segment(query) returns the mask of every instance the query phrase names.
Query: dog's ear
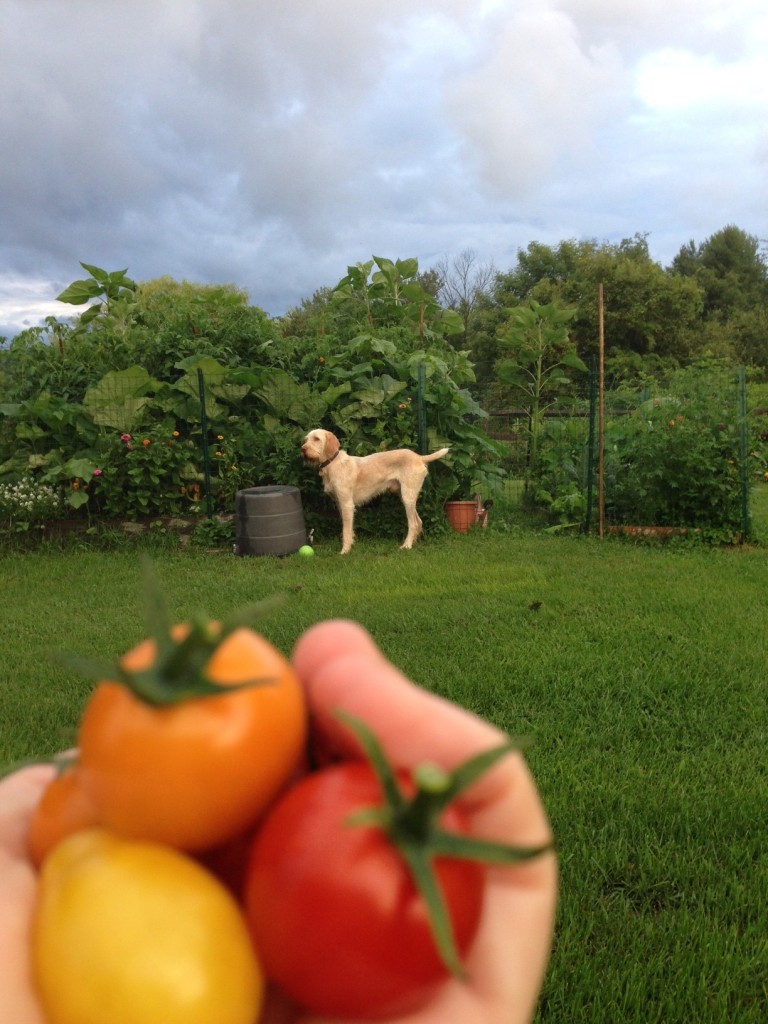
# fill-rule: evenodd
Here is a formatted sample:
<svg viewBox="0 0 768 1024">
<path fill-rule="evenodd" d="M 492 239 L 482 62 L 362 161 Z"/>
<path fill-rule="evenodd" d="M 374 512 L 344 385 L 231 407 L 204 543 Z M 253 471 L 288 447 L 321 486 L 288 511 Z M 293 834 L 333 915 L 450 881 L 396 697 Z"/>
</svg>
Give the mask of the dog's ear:
<svg viewBox="0 0 768 1024">
<path fill-rule="evenodd" d="M 340 448 L 340 444 L 336 435 L 329 431 L 325 431 L 325 438 L 324 453 L 326 457 L 330 457 L 336 454 Z"/>
</svg>

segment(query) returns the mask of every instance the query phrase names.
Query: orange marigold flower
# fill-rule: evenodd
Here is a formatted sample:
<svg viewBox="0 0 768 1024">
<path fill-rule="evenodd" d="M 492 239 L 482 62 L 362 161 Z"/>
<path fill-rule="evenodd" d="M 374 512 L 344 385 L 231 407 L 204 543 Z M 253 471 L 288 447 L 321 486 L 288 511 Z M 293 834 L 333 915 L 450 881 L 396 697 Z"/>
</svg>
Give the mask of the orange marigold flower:
<svg viewBox="0 0 768 1024">
<path fill-rule="evenodd" d="M 146 438 L 142 440 L 142 445 L 145 447 L 150 445 L 151 444 L 151 440 L 147 438 Z"/>
</svg>

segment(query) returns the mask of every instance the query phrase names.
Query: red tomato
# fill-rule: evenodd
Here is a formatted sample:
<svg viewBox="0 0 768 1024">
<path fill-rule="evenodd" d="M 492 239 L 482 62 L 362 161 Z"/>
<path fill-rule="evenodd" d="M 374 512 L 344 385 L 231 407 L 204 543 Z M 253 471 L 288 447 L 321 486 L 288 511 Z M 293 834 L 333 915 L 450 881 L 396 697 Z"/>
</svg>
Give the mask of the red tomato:
<svg viewBox="0 0 768 1024">
<path fill-rule="evenodd" d="M 305 777 L 283 796 L 264 821 L 251 852 L 245 895 L 246 917 L 265 972 L 293 1000 L 313 1013 L 346 1017 L 382 1017 L 409 1012 L 424 1004 L 450 973 L 438 954 L 430 928 L 425 902 L 416 889 L 403 858 L 380 827 L 346 823 L 351 813 L 382 804 L 380 784 L 366 762 L 345 762 Z M 475 935 L 481 912 L 485 869 L 474 861 L 437 858 L 433 867 L 449 911 L 458 952 L 463 955 Z M 457 807 L 449 806 L 439 821 L 447 831 L 467 833 L 466 821 Z"/>
<path fill-rule="evenodd" d="M 182 850 L 198 852 L 223 844 L 249 829 L 292 776 L 302 758 L 306 732 L 306 715 L 302 686 L 286 659 L 264 638 L 249 628 L 236 628 L 217 645 L 205 666 L 207 681 L 221 687 L 221 696 L 195 696 L 161 706 L 144 702 L 125 685 L 105 680 L 96 687 L 85 709 L 79 731 L 80 765 L 84 788 L 95 805 L 101 823 L 121 835 L 158 841 Z M 120 665 L 131 674 L 152 668 L 157 650 L 154 640 L 147 640 L 124 656 Z M 173 635 L 182 639 L 186 630 L 176 628 Z M 261 684 L 240 686 L 261 679 Z"/>
</svg>

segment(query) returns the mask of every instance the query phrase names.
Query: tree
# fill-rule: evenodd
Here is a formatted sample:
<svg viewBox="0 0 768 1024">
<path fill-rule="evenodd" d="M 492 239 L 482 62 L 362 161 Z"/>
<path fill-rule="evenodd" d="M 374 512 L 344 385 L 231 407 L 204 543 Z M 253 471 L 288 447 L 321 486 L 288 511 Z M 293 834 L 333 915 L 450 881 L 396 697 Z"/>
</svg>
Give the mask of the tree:
<svg viewBox="0 0 768 1024">
<path fill-rule="evenodd" d="M 701 313 L 701 292 L 695 280 L 670 275 L 650 257 L 645 236 L 637 235 L 616 244 L 568 240 L 553 248 L 532 242 L 525 251 L 519 251 L 517 266 L 507 273 L 498 275 L 494 292 L 496 330 L 503 318 L 501 310 L 532 299 L 545 304 L 554 302 L 576 309 L 570 334 L 582 358 L 596 352 L 598 341 L 598 288 L 602 283 L 605 296 L 605 333 L 607 346 L 618 350 L 680 358 L 690 354 L 696 343 L 695 328 Z"/>
<path fill-rule="evenodd" d="M 462 337 L 458 341 L 465 346 L 468 342 L 471 323 L 482 297 L 488 293 L 494 281 L 497 272 L 493 262 L 480 262 L 477 253 L 471 249 L 466 249 L 452 259 L 445 257 L 436 263 L 433 269 L 438 276 L 439 286 L 436 295 L 446 307 L 457 312 L 461 318 L 464 328 Z"/>
<path fill-rule="evenodd" d="M 682 247 L 672 262 L 671 269 L 673 274 L 695 280 L 703 291 L 703 314 L 705 319 L 715 319 L 724 324 L 735 315 L 766 305 L 768 301 L 768 267 L 758 239 L 733 225 L 729 225 L 714 234 L 698 247 L 693 241 Z"/>
<path fill-rule="evenodd" d="M 140 283 L 137 290 L 137 304 L 140 323 L 148 336 L 144 344 L 148 354 L 155 362 L 158 355 L 163 362 L 175 349 L 178 359 L 188 355 L 209 355 L 228 365 L 248 364 L 256 361 L 263 349 L 276 335 L 276 328 L 262 309 L 249 304 L 247 292 L 233 284 L 208 285 L 176 280 L 167 276 Z"/>
</svg>

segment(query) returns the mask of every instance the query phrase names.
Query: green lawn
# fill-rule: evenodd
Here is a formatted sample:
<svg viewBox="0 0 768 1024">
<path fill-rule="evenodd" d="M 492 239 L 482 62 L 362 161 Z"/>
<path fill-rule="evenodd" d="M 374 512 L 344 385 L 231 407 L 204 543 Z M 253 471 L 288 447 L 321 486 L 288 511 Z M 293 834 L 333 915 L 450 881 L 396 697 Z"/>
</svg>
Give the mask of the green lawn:
<svg viewBox="0 0 768 1024">
<path fill-rule="evenodd" d="M 422 684 L 533 740 L 528 757 L 555 826 L 561 861 L 561 899 L 555 949 L 537 1020 L 551 1024 L 753 1024 L 765 1020 L 768 917 L 768 859 L 765 842 L 768 721 L 765 680 L 768 652 L 765 606 L 768 549 L 723 550 L 651 546 L 491 529 L 427 540 L 411 552 L 399 552 L 395 543 L 362 540 L 347 558 L 338 557 L 336 539 L 319 545 L 315 559 L 238 559 L 225 552 L 159 551 L 152 557 L 175 617 L 203 608 L 214 616 L 279 590 L 288 600 L 263 623 L 263 632 L 287 653 L 305 626 L 328 616 L 352 617 L 366 624 L 389 656 Z M 90 684 L 50 661 L 55 648 L 114 658 L 144 635 L 137 553 L 73 550 L 0 556 L 3 608 L 0 642 L 0 759 L 4 765 L 45 756 L 69 744 Z"/>
</svg>

